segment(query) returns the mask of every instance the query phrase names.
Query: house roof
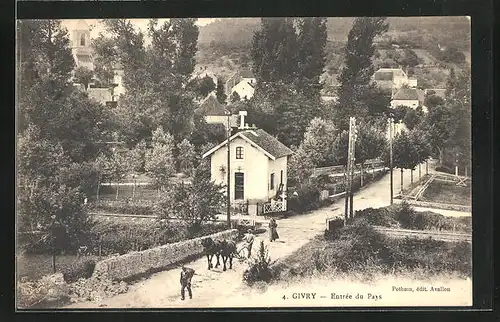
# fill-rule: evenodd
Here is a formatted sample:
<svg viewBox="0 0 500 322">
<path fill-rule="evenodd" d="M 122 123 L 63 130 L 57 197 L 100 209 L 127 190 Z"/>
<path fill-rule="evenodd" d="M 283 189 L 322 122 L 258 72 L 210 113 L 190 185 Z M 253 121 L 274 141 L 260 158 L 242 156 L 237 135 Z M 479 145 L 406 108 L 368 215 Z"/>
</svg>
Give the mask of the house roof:
<svg viewBox="0 0 500 322">
<path fill-rule="evenodd" d="M 388 81 L 392 81 L 397 75 L 397 77 L 401 77 L 406 75 L 404 71 L 400 68 L 381 68 L 375 72 L 374 77 L 375 80 Z"/>
<path fill-rule="evenodd" d="M 293 154 L 294 152 L 274 137 L 268 133 L 261 129 L 255 130 L 249 130 L 241 131 L 233 135 L 230 139 L 232 142 L 235 138 L 239 137 L 243 139 L 253 145 L 271 159 L 275 160 L 279 158 Z M 210 155 L 219 149 L 227 144 L 227 139 L 225 141 L 208 151 L 203 155 L 203 159 L 204 158 Z"/>
<path fill-rule="evenodd" d="M 242 70 L 240 73 L 240 77 L 245 78 L 255 78 L 255 77 L 252 71 L 250 70 Z"/>
<path fill-rule="evenodd" d="M 418 89 L 410 88 L 400 88 L 393 97 L 392 99 L 395 100 L 419 100 L 419 96 L 417 90 Z"/>
<path fill-rule="evenodd" d="M 439 96 L 443 98 L 445 98 L 446 89 L 436 89 L 432 88 L 434 89 L 427 89 L 425 90 L 425 94 L 428 94 L 428 92 L 433 91 L 435 95 Z"/>
<path fill-rule="evenodd" d="M 212 92 L 212 93 L 208 94 L 206 98 L 202 101 L 199 108 L 198 109 L 199 112 L 206 116 L 224 116 L 225 114 L 225 110 L 224 106 L 220 103 Z"/>
<path fill-rule="evenodd" d="M 92 87 L 87 90 L 89 98 L 103 104 L 109 101 L 112 101 L 112 96 L 111 89 L 109 88 L 92 88 Z"/>
</svg>

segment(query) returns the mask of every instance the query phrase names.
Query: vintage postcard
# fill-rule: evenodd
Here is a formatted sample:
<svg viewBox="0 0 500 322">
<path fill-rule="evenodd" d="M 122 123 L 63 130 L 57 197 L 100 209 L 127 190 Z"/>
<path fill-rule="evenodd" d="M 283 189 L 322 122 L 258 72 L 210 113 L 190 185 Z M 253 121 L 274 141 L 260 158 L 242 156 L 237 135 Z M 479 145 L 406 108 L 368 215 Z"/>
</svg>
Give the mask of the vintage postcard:
<svg viewBox="0 0 500 322">
<path fill-rule="evenodd" d="M 18 20 L 16 39 L 17 202 L 16 211 L 16 301 L 18 309 L 183 308 L 382 307 L 472 306 L 471 113 L 471 17 L 461 16 L 430 17 L 326 17 Z"/>
</svg>

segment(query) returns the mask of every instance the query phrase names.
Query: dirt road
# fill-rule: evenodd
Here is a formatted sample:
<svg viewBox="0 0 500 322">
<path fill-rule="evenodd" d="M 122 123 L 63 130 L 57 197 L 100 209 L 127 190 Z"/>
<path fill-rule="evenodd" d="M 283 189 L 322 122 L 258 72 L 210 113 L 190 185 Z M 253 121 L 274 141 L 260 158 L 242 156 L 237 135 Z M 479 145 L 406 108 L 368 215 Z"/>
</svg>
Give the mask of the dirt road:
<svg viewBox="0 0 500 322">
<path fill-rule="evenodd" d="M 222 272 L 222 268 L 208 270 L 206 258 L 201 258 L 186 265 L 197 271 L 193 281 L 193 300 L 180 301 L 180 269 L 173 269 L 155 274 L 145 280 L 132 285 L 127 293 L 123 294 L 97 302 L 86 302 L 72 304 L 66 308 L 153 308 L 194 307 L 224 307 L 225 299 L 230 299 L 234 302 L 242 293 L 246 293 L 242 280 L 242 274 L 247 265 L 235 259 L 233 263 L 233 269 Z M 289 255 L 309 241 L 314 236 L 323 232 L 325 228 L 325 219 L 337 216 L 343 216 L 344 199 L 342 199 L 330 206 L 302 215 L 284 219 L 278 221 L 278 231 L 280 238 L 277 242 L 270 243 L 267 238 L 267 234 L 257 236 L 254 245 L 255 249 L 262 239 L 268 247 L 271 258 L 275 259 Z M 355 210 L 369 207 L 380 207 L 387 206 L 390 202 L 390 177 L 386 175 L 378 181 L 367 185 L 354 196 L 354 206 Z M 400 186 L 400 176 L 399 171 L 394 174 L 394 182 L 395 192 Z M 404 181 L 405 188 L 410 182 L 410 171 L 404 171 Z M 245 297 L 244 301 L 252 301 L 251 297 Z M 245 306 L 243 301 L 239 306 Z"/>
</svg>

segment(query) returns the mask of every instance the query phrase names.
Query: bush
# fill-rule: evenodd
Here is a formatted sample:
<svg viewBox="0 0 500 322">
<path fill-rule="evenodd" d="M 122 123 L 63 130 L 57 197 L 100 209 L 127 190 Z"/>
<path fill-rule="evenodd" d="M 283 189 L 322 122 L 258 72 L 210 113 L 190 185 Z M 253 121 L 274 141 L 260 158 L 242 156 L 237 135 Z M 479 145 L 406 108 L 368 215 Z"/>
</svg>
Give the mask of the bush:
<svg viewBox="0 0 500 322">
<path fill-rule="evenodd" d="M 401 224 L 395 219 L 394 212 L 394 205 L 393 207 L 375 208 L 366 208 L 362 210 L 355 211 L 354 217 L 355 219 L 362 218 L 372 225 L 378 226 L 389 227 L 397 227 Z"/>
<path fill-rule="evenodd" d="M 455 170 L 445 165 L 440 165 L 435 168 L 435 171 L 442 172 L 450 174 L 455 174 Z"/>
<path fill-rule="evenodd" d="M 380 274 L 408 273 L 408 270 L 422 269 L 429 275 L 444 273 L 456 272 L 463 276 L 471 276 L 472 261 L 472 251 L 471 244 L 464 242 L 457 243 L 438 241 L 432 239 L 400 238 L 389 238 L 374 230 L 365 219 L 360 218 L 351 225 L 343 228 L 331 239 L 316 239 L 311 241 L 273 267 L 273 277 L 285 280 L 294 276 L 311 276 L 317 271 L 331 274 L 337 272 L 361 273 L 366 277 L 376 276 Z"/>
<path fill-rule="evenodd" d="M 253 285 L 255 282 L 262 281 L 267 283 L 271 281 L 273 277 L 273 273 L 271 267 L 274 263 L 268 254 L 268 250 L 263 241 L 260 241 L 259 250 L 258 248 L 257 257 L 252 257 L 248 268 L 244 271 L 243 276 L 243 281 L 249 285 Z"/>
<path fill-rule="evenodd" d="M 303 213 L 312 210 L 317 209 L 319 205 L 319 201 L 320 191 L 316 186 L 310 183 L 306 183 L 299 186 L 296 191 L 297 195 L 293 195 L 289 197 L 287 206 L 289 210 L 298 213 Z"/>
<path fill-rule="evenodd" d="M 153 206 L 155 201 L 139 200 L 141 201 L 129 200 L 116 200 L 114 201 L 100 201 L 97 207 L 98 210 L 107 213 L 129 214 L 136 215 L 147 215 L 151 216 L 154 215 Z"/>
<path fill-rule="evenodd" d="M 96 261 L 92 259 L 85 259 L 81 261 L 76 261 L 75 264 L 69 266 L 62 269 L 63 276 L 66 283 L 71 283 L 76 281 L 81 278 L 87 279 L 91 277 L 93 273 L 96 263 Z"/>
</svg>

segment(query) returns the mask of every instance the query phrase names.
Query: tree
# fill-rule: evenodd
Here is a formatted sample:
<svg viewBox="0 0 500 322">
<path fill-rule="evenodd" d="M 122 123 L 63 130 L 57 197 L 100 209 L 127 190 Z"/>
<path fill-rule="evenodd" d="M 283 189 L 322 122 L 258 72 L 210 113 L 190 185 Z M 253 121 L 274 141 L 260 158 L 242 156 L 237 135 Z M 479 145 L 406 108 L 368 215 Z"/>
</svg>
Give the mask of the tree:
<svg viewBox="0 0 500 322">
<path fill-rule="evenodd" d="M 416 53 L 411 49 L 407 48 L 405 48 L 404 51 L 404 55 L 398 62 L 402 65 L 406 67 L 414 67 L 420 63 L 420 60 Z"/>
<path fill-rule="evenodd" d="M 298 68 L 297 72 L 298 78 L 298 91 L 307 97 L 319 100 L 322 84 L 320 84 L 320 77 L 323 73 L 325 67 L 326 61 L 327 22 L 326 18 L 317 18 L 300 18 L 298 22 L 298 34 L 297 39 L 298 47 L 297 60 Z"/>
<path fill-rule="evenodd" d="M 418 124 L 418 123 L 422 121 L 423 115 L 424 114 L 419 115 L 419 114 L 415 109 L 409 108 L 404 116 L 402 120 L 403 122 L 410 131 L 414 129 Z"/>
<path fill-rule="evenodd" d="M 200 79 L 196 78 L 189 83 L 188 85 L 195 93 L 198 98 L 204 98 L 210 93 L 216 89 L 216 86 L 211 77 L 207 75 L 207 76 L 204 77 Z"/>
<path fill-rule="evenodd" d="M 180 170 L 184 173 L 188 175 L 192 175 L 193 173 L 197 155 L 195 149 L 194 145 L 193 145 L 185 138 L 183 141 L 178 144 L 179 155 L 178 158 L 179 158 Z"/>
<path fill-rule="evenodd" d="M 97 80 L 101 86 L 108 86 L 112 84 L 114 79 L 114 68 L 119 61 L 118 52 L 117 47 L 113 39 L 105 36 L 103 34 L 99 34 L 99 36 L 93 39 L 91 43 L 93 57 L 94 73 Z"/>
<path fill-rule="evenodd" d="M 225 93 L 223 78 L 219 77 L 217 79 L 216 96 L 218 101 L 222 104 L 226 104 L 227 95 Z"/>
<path fill-rule="evenodd" d="M 454 89 L 456 88 L 458 80 L 457 79 L 454 68 L 450 68 L 450 70 L 448 78 L 446 84 L 445 98 L 448 99 L 450 98 Z"/>
<path fill-rule="evenodd" d="M 129 159 L 130 169 L 135 172 L 140 173 L 144 172 L 145 170 L 145 158 L 147 149 L 147 145 L 145 141 L 146 140 L 142 140 L 130 150 L 129 155 Z"/>
<path fill-rule="evenodd" d="M 55 259 L 57 255 L 66 250 L 75 251 L 79 245 L 85 244 L 88 235 L 92 226 L 92 220 L 85 212 L 83 208 L 83 196 L 78 188 L 72 188 L 62 185 L 53 185 L 39 186 L 30 193 L 24 193 L 21 189 L 18 199 L 18 213 L 20 225 L 24 229 L 30 227 L 42 233 L 31 239 L 27 246 L 31 248 L 45 249 L 49 251 L 52 256 L 53 269 L 55 273 Z M 28 229 L 29 233 L 34 230 Z"/>
<path fill-rule="evenodd" d="M 251 55 L 253 63 L 253 72 L 257 81 L 257 91 L 274 92 L 274 86 L 280 84 L 292 85 L 296 83 L 297 63 L 297 36 L 293 24 L 293 18 L 261 18 L 261 29 L 255 32 L 253 37 L 252 44 Z"/>
<path fill-rule="evenodd" d="M 409 169 L 413 170 L 419 162 L 417 155 L 417 149 L 414 144 L 414 143 L 406 131 L 403 131 L 395 136 L 393 143 L 393 163 L 395 167 L 400 168 L 401 172 L 401 194 L 403 191 L 403 169 Z"/>
<path fill-rule="evenodd" d="M 18 67 L 20 77 L 19 82 L 19 88 L 18 111 L 19 118 L 18 129 L 21 132 L 25 130 L 28 124 L 37 127 L 40 136 L 61 144 L 68 155 L 76 162 L 87 161 L 95 158 L 98 149 L 95 143 L 105 139 L 107 133 L 112 127 L 108 111 L 102 106 L 89 100 L 85 93 L 78 92 L 72 84 L 71 79 L 72 72 L 75 66 L 69 43 L 67 32 L 57 20 L 35 20 L 18 22 L 18 35 L 22 40 L 18 50 L 20 59 Z"/>
<path fill-rule="evenodd" d="M 312 119 L 319 114 L 318 107 L 304 96 L 300 94 L 284 93 L 279 101 L 275 102 L 276 128 L 273 132 L 281 142 L 288 146 L 298 146 L 302 140 L 307 127 Z"/>
<path fill-rule="evenodd" d="M 153 178 L 154 184 L 159 190 L 163 190 L 165 186 L 168 182 L 170 177 L 174 174 L 175 170 L 174 155 L 173 156 L 175 144 L 173 136 L 168 133 L 165 133 L 161 127 L 158 127 L 152 134 L 152 148 L 146 152 L 145 169 L 147 174 Z"/>
<path fill-rule="evenodd" d="M 433 94 L 429 95 L 427 95 L 424 100 L 424 106 L 425 106 L 430 109 L 431 109 L 437 106 L 441 106 L 445 104 L 445 102 L 443 98 L 437 95 Z"/>
<path fill-rule="evenodd" d="M 384 133 L 376 128 L 367 123 L 361 123 L 357 125 L 358 131 L 355 150 L 355 159 L 357 164 L 358 162 L 361 166 L 361 187 L 363 184 L 363 167 L 366 160 L 375 158 L 380 157 L 382 149 L 386 145 L 386 141 Z"/>
<path fill-rule="evenodd" d="M 338 78 L 340 85 L 338 92 L 338 103 L 335 117 L 339 119 L 339 125 L 341 129 L 348 129 L 348 116 L 365 116 L 371 114 L 370 106 L 366 104 L 365 99 L 375 87 L 371 80 L 374 70 L 372 59 L 374 54 L 375 49 L 373 39 L 388 30 L 388 25 L 385 18 L 365 17 L 354 19 L 352 28 L 349 33 L 344 55 L 344 65 Z"/>
<path fill-rule="evenodd" d="M 438 154 L 440 162 L 443 163 L 444 150 L 447 143 L 451 137 L 452 119 L 452 113 L 446 106 L 437 106 L 434 108 L 429 110 L 425 117 L 424 121 L 422 123 L 421 127 L 426 139 L 434 153 Z"/>
<path fill-rule="evenodd" d="M 338 130 L 332 122 L 323 120 L 319 118 L 314 118 L 310 123 L 305 132 L 303 140 L 299 147 L 297 153 L 302 154 L 308 159 L 308 163 L 315 167 L 329 166 L 334 165 L 333 155 L 334 151 L 333 150 L 335 142 L 337 138 Z"/>
<path fill-rule="evenodd" d="M 158 203 L 159 214 L 160 218 L 173 217 L 184 219 L 188 224 L 188 231 L 192 234 L 199 232 L 203 223 L 209 220 L 214 219 L 216 214 L 225 206 L 225 196 L 221 191 L 223 186 L 214 184 L 210 179 L 210 172 L 201 165 L 195 171 L 193 180 L 193 184 L 178 183 L 168 187 L 168 191 L 164 192 Z"/>
<path fill-rule="evenodd" d="M 89 85 L 92 80 L 93 76 L 93 71 L 85 67 L 81 66 L 75 69 L 74 74 L 74 82 L 80 84 L 82 84 L 85 88 L 87 90 Z"/>
<path fill-rule="evenodd" d="M 196 52 L 197 28 L 194 24 L 194 19 L 172 19 L 160 25 L 156 19 L 150 19 L 148 31 L 151 40 L 151 46 L 144 46 L 144 36 L 141 32 L 137 32 L 130 21 L 117 19 L 119 20 L 106 20 L 107 29 L 115 42 L 119 59 L 124 69 L 124 75 L 123 80 L 126 91 L 115 110 L 117 118 L 128 143 L 135 144 L 144 139 L 148 139 L 151 134 L 158 126 L 162 126 L 174 136 L 176 143 L 181 141 L 192 132 L 192 119 L 195 106 L 192 100 L 192 94 L 184 89 L 194 68 L 194 56 Z"/>
<path fill-rule="evenodd" d="M 411 130 L 409 135 L 412 141 L 412 143 L 416 150 L 416 157 L 419 167 L 419 180 L 420 178 L 420 166 L 422 162 L 427 161 L 431 153 L 431 148 L 429 144 L 426 139 L 425 133 L 423 133 L 421 129 L 417 128 Z M 413 172 L 412 174 L 412 183 L 413 181 Z"/>
<path fill-rule="evenodd" d="M 230 99 L 230 103 L 236 103 L 240 101 L 241 99 L 239 95 L 236 91 L 235 91 L 231 93 Z"/>
</svg>

